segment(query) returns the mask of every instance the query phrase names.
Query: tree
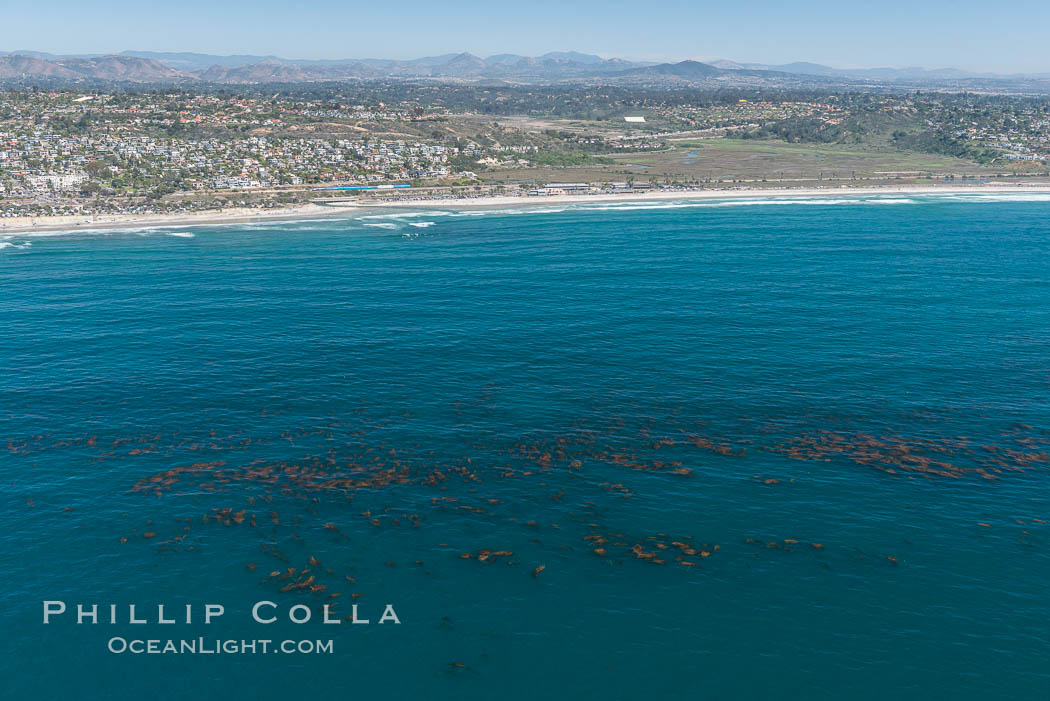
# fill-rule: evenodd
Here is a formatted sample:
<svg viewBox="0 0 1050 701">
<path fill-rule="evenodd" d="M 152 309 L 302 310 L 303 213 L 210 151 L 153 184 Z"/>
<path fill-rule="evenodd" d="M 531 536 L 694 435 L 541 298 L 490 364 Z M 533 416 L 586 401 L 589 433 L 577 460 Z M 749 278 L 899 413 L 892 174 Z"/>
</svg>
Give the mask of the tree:
<svg viewBox="0 0 1050 701">
<path fill-rule="evenodd" d="M 92 161 L 85 165 L 85 171 L 93 178 L 108 178 L 111 174 L 109 170 L 102 161 Z"/>
</svg>

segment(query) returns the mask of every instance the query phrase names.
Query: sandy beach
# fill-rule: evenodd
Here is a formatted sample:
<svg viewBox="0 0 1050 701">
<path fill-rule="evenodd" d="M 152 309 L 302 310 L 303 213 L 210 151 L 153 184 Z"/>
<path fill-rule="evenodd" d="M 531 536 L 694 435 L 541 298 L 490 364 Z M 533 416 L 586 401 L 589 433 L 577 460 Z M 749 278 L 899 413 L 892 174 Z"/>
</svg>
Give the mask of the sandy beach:
<svg viewBox="0 0 1050 701">
<path fill-rule="evenodd" d="M 79 230 L 193 226 L 343 216 L 350 211 L 368 209 L 495 208 L 559 204 L 647 202 L 677 200 L 720 200 L 744 198 L 818 198 L 823 197 L 958 194 L 1050 194 L 1050 183 L 1033 184 L 985 185 L 910 185 L 875 187 L 781 188 L 747 188 L 692 190 L 663 190 L 647 192 L 572 194 L 541 196 L 487 196 L 463 198 L 409 198 L 390 201 L 350 201 L 323 205 L 310 204 L 270 210 L 243 208 L 174 214 L 23 217 L 0 219 L 0 235 L 33 232 L 74 232 Z"/>
<path fill-rule="evenodd" d="M 942 186 L 906 185 L 887 187 L 771 188 L 750 188 L 695 190 L 663 190 L 647 192 L 558 195 L 542 196 L 494 196 L 467 198 L 424 199 L 358 203 L 356 207 L 384 208 L 496 207 L 603 202 L 638 202 L 680 200 L 718 200 L 752 198 L 811 198 L 818 197 L 918 195 L 944 194 L 1050 194 L 1050 183 L 1018 185 L 946 185 Z"/>
<path fill-rule="evenodd" d="M 299 219 L 333 214 L 334 207 L 309 204 L 276 209 L 234 208 L 187 213 L 159 214 L 124 214 L 43 216 L 39 217 L 16 217 L 0 219 L 0 235 L 9 233 L 44 232 L 74 232 L 78 230 L 194 226 L 289 219 Z"/>
</svg>

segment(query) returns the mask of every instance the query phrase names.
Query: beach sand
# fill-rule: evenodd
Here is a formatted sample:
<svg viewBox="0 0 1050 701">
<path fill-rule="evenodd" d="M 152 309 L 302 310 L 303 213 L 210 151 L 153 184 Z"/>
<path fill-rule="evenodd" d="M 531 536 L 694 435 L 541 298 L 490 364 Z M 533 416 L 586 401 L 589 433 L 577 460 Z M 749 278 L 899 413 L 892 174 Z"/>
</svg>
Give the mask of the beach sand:
<svg viewBox="0 0 1050 701">
<path fill-rule="evenodd" d="M 28 217 L 16 217 L 0 219 L 0 234 L 32 232 L 74 232 L 79 230 L 126 228 L 174 227 L 307 218 L 334 214 L 333 207 L 310 204 L 275 209 L 233 208 L 187 213 L 159 214 L 135 214 L 71 215 Z M 343 206 L 340 211 L 349 209 Z"/>
<path fill-rule="evenodd" d="M 781 188 L 749 188 L 719 189 L 538 196 L 487 196 L 468 198 L 402 199 L 394 201 L 364 201 L 322 205 L 312 204 L 269 210 L 242 208 L 176 214 L 19 217 L 0 219 L 0 234 L 32 232 L 71 232 L 104 228 L 136 228 L 192 226 L 342 216 L 351 211 L 398 208 L 402 209 L 512 207 L 588 203 L 637 203 L 674 200 L 720 200 L 742 198 L 801 198 L 943 194 L 1050 194 L 1050 183 L 1035 184 L 909 185 L 875 187 Z"/>
<path fill-rule="evenodd" d="M 665 190 L 646 192 L 536 196 L 492 196 L 472 198 L 458 198 L 403 200 L 388 202 L 357 202 L 358 207 L 378 208 L 493 207 L 605 202 L 638 203 L 674 200 L 721 200 L 743 198 L 800 198 L 856 196 L 881 196 L 937 194 L 1050 194 L 1050 183 L 1019 185 L 909 185 L 878 187 L 780 188 L 745 188 L 671 191 Z"/>
</svg>

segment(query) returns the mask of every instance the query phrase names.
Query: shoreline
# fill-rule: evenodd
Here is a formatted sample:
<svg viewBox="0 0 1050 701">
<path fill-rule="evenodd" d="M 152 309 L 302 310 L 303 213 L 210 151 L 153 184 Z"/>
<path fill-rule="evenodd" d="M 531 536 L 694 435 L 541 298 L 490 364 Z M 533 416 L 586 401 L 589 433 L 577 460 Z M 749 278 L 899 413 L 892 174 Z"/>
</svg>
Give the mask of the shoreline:
<svg viewBox="0 0 1050 701">
<path fill-rule="evenodd" d="M 674 200 L 719 200 L 767 198 L 835 198 L 843 196 L 989 194 L 1050 194 L 1050 182 L 1043 184 L 1003 185 L 905 185 L 886 187 L 871 186 L 859 187 L 842 186 L 831 188 L 750 188 L 669 191 L 661 190 L 646 192 L 535 196 L 488 196 L 475 198 L 402 200 L 380 203 L 360 202 L 353 204 L 354 208 L 380 209 L 395 208 L 417 208 L 515 206 L 601 202 L 639 203 Z"/>
<path fill-rule="evenodd" d="M 908 185 L 877 187 L 781 188 L 749 188 L 694 190 L 536 196 L 487 196 L 472 198 L 440 198 L 330 204 L 309 204 L 269 210 L 246 208 L 174 214 L 113 214 L 90 217 L 70 215 L 0 219 L 0 236 L 40 232 L 69 233 L 102 229 L 141 229 L 259 222 L 331 217 L 336 218 L 361 210 L 508 207 L 519 207 L 597 202 L 638 203 L 678 200 L 725 200 L 751 198 L 830 198 L 846 196 L 987 194 L 1050 194 L 1050 183 L 1008 185 Z"/>
<path fill-rule="evenodd" d="M 307 218 L 329 216 L 333 214 L 333 207 L 310 204 L 272 209 L 234 208 L 227 210 L 208 210 L 200 212 L 163 214 L 106 214 L 94 216 L 70 215 L 31 217 L 14 217 L 0 220 L 0 235 L 41 232 L 72 233 L 105 229 L 132 229 L 189 227 L 213 224 L 252 223 L 264 221 L 297 220 Z"/>
</svg>

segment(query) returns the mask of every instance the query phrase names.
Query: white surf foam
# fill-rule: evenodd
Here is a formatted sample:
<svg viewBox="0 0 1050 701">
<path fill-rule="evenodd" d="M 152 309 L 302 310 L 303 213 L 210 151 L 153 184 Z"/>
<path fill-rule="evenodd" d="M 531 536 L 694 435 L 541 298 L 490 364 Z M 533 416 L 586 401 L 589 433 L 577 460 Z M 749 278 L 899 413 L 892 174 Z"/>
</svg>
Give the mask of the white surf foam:
<svg viewBox="0 0 1050 701">
<path fill-rule="evenodd" d="M 440 210 L 428 210 L 424 211 L 416 211 L 389 213 L 370 215 L 364 215 L 355 218 L 358 220 L 364 221 L 369 220 L 393 220 L 408 219 L 422 217 L 438 217 L 455 216 L 456 212 Z"/>
<path fill-rule="evenodd" d="M 936 196 L 950 201 L 971 202 L 1046 202 L 1050 201 L 1050 193 L 959 193 L 951 195 Z"/>
</svg>

